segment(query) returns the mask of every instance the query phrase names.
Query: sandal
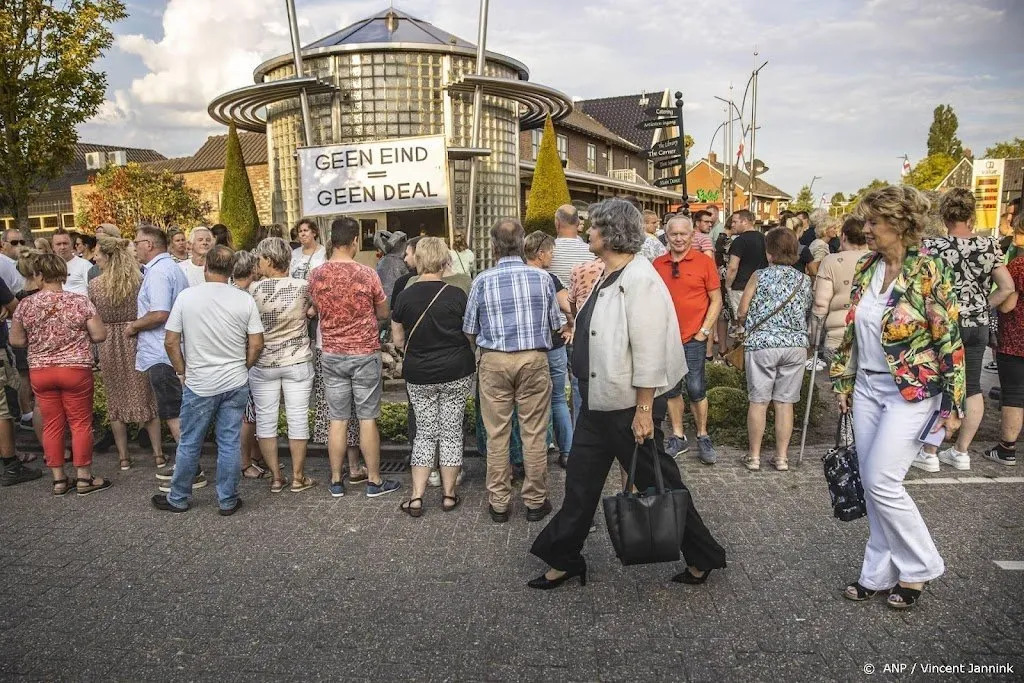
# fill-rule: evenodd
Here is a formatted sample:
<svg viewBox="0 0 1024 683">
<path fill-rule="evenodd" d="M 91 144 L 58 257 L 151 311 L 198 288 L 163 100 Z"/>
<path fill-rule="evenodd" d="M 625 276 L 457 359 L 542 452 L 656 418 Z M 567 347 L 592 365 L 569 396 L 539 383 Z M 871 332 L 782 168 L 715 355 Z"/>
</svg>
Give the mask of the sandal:
<svg viewBox="0 0 1024 683">
<path fill-rule="evenodd" d="M 760 467 L 760 462 L 747 455 L 740 460 L 747 470 L 752 471 L 759 471 Z"/>
<path fill-rule="evenodd" d="M 456 509 L 461 503 L 461 499 L 458 495 L 453 496 L 449 496 L 443 496 L 442 512 L 450 512 Z M 450 500 L 454 502 L 450 505 L 445 504 Z"/>
<path fill-rule="evenodd" d="M 268 470 L 265 469 L 254 463 L 253 463 L 242 470 L 242 477 L 248 479 L 261 479 L 268 475 Z"/>
<path fill-rule="evenodd" d="M 89 478 L 76 478 L 76 491 L 79 496 L 84 496 L 110 488 L 114 482 L 94 476 Z"/>
<path fill-rule="evenodd" d="M 288 481 L 283 478 L 279 479 L 274 479 L 270 489 L 272 493 L 279 493 L 283 491 L 288 485 Z"/>
<path fill-rule="evenodd" d="M 423 498 L 415 498 L 410 500 L 402 502 L 399 507 L 400 510 L 411 517 L 418 518 L 423 514 Z M 419 506 L 414 507 L 412 503 L 419 502 Z"/>
<path fill-rule="evenodd" d="M 121 471 L 126 471 L 131 469 L 132 461 L 128 458 L 119 460 L 119 467 Z"/>
<path fill-rule="evenodd" d="M 857 581 L 850 584 L 844 589 L 843 595 L 846 599 L 857 602 L 869 600 L 882 591 L 867 589 Z"/>
<path fill-rule="evenodd" d="M 63 479 L 53 481 L 53 495 L 60 497 L 70 493 L 72 489 L 69 479 L 66 477 Z"/>
<path fill-rule="evenodd" d="M 290 490 L 293 492 L 300 492 L 308 489 L 312 487 L 316 484 L 316 481 L 306 475 L 298 479 L 293 479 Z"/>
<path fill-rule="evenodd" d="M 891 589 L 887 599 L 887 605 L 891 608 L 899 610 L 911 608 L 914 605 L 922 593 L 922 589 L 912 589 L 898 584 Z"/>
<path fill-rule="evenodd" d="M 789 471 L 788 460 L 779 460 L 775 458 L 771 458 L 769 462 L 777 471 Z"/>
<path fill-rule="evenodd" d="M 155 457 L 155 466 L 158 470 L 166 468 L 169 464 L 167 459 L 162 456 L 158 457 Z"/>
</svg>

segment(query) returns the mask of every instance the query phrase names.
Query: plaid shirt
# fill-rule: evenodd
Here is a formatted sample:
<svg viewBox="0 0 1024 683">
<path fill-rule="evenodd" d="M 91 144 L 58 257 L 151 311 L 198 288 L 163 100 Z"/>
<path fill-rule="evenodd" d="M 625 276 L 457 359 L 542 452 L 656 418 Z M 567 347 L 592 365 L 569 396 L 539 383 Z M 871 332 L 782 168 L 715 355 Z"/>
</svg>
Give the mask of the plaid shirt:
<svg viewBox="0 0 1024 683">
<path fill-rule="evenodd" d="M 552 331 L 560 329 L 559 310 L 552 278 L 546 271 L 526 265 L 520 257 L 502 257 L 496 266 L 483 272 L 474 280 L 469 295 L 463 327 L 464 333 L 476 335 L 476 344 L 484 349 L 505 352 L 551 349 L 552 343 Z"/>
</svg>

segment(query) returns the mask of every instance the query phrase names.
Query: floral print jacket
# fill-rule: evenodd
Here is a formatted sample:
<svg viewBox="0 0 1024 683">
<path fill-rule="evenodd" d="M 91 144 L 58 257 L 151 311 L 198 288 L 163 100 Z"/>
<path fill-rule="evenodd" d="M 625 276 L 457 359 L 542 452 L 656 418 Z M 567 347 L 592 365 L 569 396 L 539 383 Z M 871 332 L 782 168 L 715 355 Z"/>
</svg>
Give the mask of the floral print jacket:
<svg viewBox="0 0 1024 683">
<path fill-rule="evenodd" d="M 914 402 L 942 394 L 941 410 L 944 414 L 954 411 L 963 416 L 966 391 L 964 349 L 961 341 L 958 324 L 959 312 L 951 275 L 938 257 L 921 254 L 917 249 L 910 249 L 906 255 L 902 271 L 896 278 L 882 320 L 882 345 L 890 371 L 902 395 L 907 401 Z M 872 252 L 860 260 L 855 272 L 845 334 L 832 362 L 830 372 L 835 392 L 848 394 L 853 391 L 857 368 L 857 355 L 854 329 L 857 307 L 865 290 L 869 286 L 876 267 L 884 267 L 880 253 Z"/>
</svg>

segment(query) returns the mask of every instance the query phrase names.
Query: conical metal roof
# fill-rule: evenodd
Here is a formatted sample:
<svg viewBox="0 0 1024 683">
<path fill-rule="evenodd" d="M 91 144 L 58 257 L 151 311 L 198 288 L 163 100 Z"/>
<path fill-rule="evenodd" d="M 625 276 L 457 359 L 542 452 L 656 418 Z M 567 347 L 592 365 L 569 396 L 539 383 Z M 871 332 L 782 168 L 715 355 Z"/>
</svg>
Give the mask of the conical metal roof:
<svg viewBox="0 0 1024 683">
<path fill-rule="evenodd" d="M 474 44 L 440 29 L 426 21 L 419 19 L 397 9 L 389 8 L 371 17 L 360 21 L 307 45 L 302 49 L 328 48 L 341 45 L 376 43 L 408 43 L 453 46 L 476 49 Z"/>
</svg>

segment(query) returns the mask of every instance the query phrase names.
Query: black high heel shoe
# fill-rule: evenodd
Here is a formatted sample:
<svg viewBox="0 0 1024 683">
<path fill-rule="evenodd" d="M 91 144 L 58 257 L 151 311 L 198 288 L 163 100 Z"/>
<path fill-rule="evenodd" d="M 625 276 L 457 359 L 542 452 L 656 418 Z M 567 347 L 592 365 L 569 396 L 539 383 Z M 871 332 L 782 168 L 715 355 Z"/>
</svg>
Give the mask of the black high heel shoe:
<svg viewBox="0 0 1024 683">
<path fill-rule="evenodd" d="M 691 573 L 688 566 L 684 571 L 673 577 L 672 580 L 674 582 L 692 585 L 699 585 L 704 583 L 708 578 L 712 570 L 711 569 L 707 570 L 699 577 Z"/>
<path fill-rule="evenodd" d="M 579 577 L 581 586 L 586 586 L 586 581 L 587 569 L 585 564 L 580 570 L 567 572 L 557 579 L 547 579 L 546 573 L 528 582 L 528 587 L 541 590 L 548 590 L 556 588 L 560 586 L 572 578 Z"/>
</svg>

